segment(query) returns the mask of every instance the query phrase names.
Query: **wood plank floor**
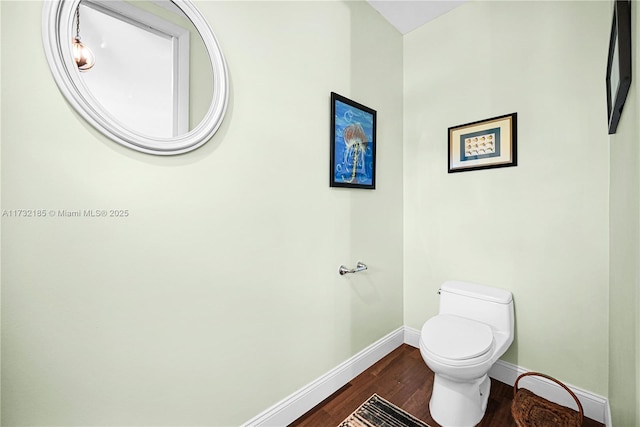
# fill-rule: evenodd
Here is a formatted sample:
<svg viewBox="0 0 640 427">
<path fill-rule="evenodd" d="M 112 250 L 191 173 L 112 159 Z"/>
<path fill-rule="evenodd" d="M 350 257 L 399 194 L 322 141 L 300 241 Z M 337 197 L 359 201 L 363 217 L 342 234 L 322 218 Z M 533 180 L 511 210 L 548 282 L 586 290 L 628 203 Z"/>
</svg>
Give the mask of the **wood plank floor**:
<svg viewBox="0 0 640 427">
<path fill-rule="evenodd" d="M 404 344 L 354 379 L 299 419 L 292 423 L 289 427 L 336 427 L 368 398 L 375 393 L 434 427 L 441 427 L 431 418 L 428 407 L 433 381 L 433 373 L 425 364 L 418 349 Z M 486 413 L 478 427 L 515 427 L 516 425 L 511 415 L 510 408 L 513 392 L 512 387 L 492 379 L 492 383 L 489 401 Z M 600 423 L 586 418 L 583 427 L 605 427 Z"/>
</svg>

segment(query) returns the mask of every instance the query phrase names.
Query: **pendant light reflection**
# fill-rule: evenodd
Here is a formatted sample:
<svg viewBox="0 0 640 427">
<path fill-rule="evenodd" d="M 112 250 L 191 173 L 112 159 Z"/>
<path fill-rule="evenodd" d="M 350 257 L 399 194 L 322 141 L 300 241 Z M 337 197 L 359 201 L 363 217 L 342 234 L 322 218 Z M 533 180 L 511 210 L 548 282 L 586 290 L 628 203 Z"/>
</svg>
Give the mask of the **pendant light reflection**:
<svg viewBox="0 0 640 427">
<path fill-rule="evenodd" d="M 80 30 L 80 2 L 76 9 L 76 35 L 74 38 L 72 48 L 73 52 L 73 56 L 78 68 L 82 72 L 86 72 L 94 66 L 95 62 L 95 57 L 92 51 L 87 47 L 81 43 Z"/>
</svg>

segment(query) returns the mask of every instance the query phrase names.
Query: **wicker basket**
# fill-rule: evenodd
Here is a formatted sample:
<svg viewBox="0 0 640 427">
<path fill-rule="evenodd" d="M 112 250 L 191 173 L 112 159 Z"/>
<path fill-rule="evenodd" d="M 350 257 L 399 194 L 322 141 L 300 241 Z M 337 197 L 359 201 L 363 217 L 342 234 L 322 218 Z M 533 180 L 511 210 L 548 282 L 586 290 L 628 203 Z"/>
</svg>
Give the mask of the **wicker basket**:
<svg viewBox="0 0 640 427">
<path fill-rule="evenodd" d="M 547 375 L 535 372 L 529 372 L 519 376 L 514 385 L 514 396 L 511 408 L 512 415 L 518 427 L 581 427 L 583 422 L 583 409 L 581 403 L 573 392 L 565 385 L 559 381 Z M 524 388 L 518 389 L 518 383 L 522 378 L 527 376 L 537 376 L 545 378 L 559 385 L 567 391 L 575 401 L 578 407 L 578 411 L 549 401 L 539 396 Z"/>
</svg>

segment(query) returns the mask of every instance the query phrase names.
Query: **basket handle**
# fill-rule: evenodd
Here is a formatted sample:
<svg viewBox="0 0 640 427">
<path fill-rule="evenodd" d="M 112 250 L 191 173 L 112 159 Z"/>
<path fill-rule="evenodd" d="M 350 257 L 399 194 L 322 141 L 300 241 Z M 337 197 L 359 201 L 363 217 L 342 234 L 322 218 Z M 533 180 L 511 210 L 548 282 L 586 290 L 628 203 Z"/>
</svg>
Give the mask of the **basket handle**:
<svg viewBox="0 0 640 427">
<path fill-rule="evenodd" d="M 527 372 L 520 375 L 516 380 L 514 386 L 514 398 L 518 390 L 518 383 L 523 377 L 530 376 L 537 376 L 542 377 L 553 382 L 557 384 L 567 391 L 575 401 L 577 405 L 580 418 L 581 425 L 584 417 L 583 408 L 579 400 L 573 391 L 572 391 L 564 384 L 558 380 L 548 375 L 537 372 Z"/>
</svg>

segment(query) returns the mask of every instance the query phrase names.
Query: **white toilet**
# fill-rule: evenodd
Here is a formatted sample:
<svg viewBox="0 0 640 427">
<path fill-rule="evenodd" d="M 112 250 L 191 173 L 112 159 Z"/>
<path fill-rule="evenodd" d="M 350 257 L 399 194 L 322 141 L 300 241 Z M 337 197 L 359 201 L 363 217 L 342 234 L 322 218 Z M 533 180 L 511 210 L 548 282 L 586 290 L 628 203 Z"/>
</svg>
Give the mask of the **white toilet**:
<svg viewBox="0 0 640 427">
<path fill-rule="evenodd" d="M 435 375 L 431 399 L 429 403 L 430 413 L 434 420 L 444 427 L 473 427 L 481 421 L 486 410 L 490 389 L 489 369 L 506 351 L 514 340 L 514 317 L 513 300 L 511 292 L 501 289 L 465 282 L 449 281 L 442 284 L 440 292 L 439 314 L 426 322 L 422 329 L 419 347 L 423 358 Z"/>
</svg>

